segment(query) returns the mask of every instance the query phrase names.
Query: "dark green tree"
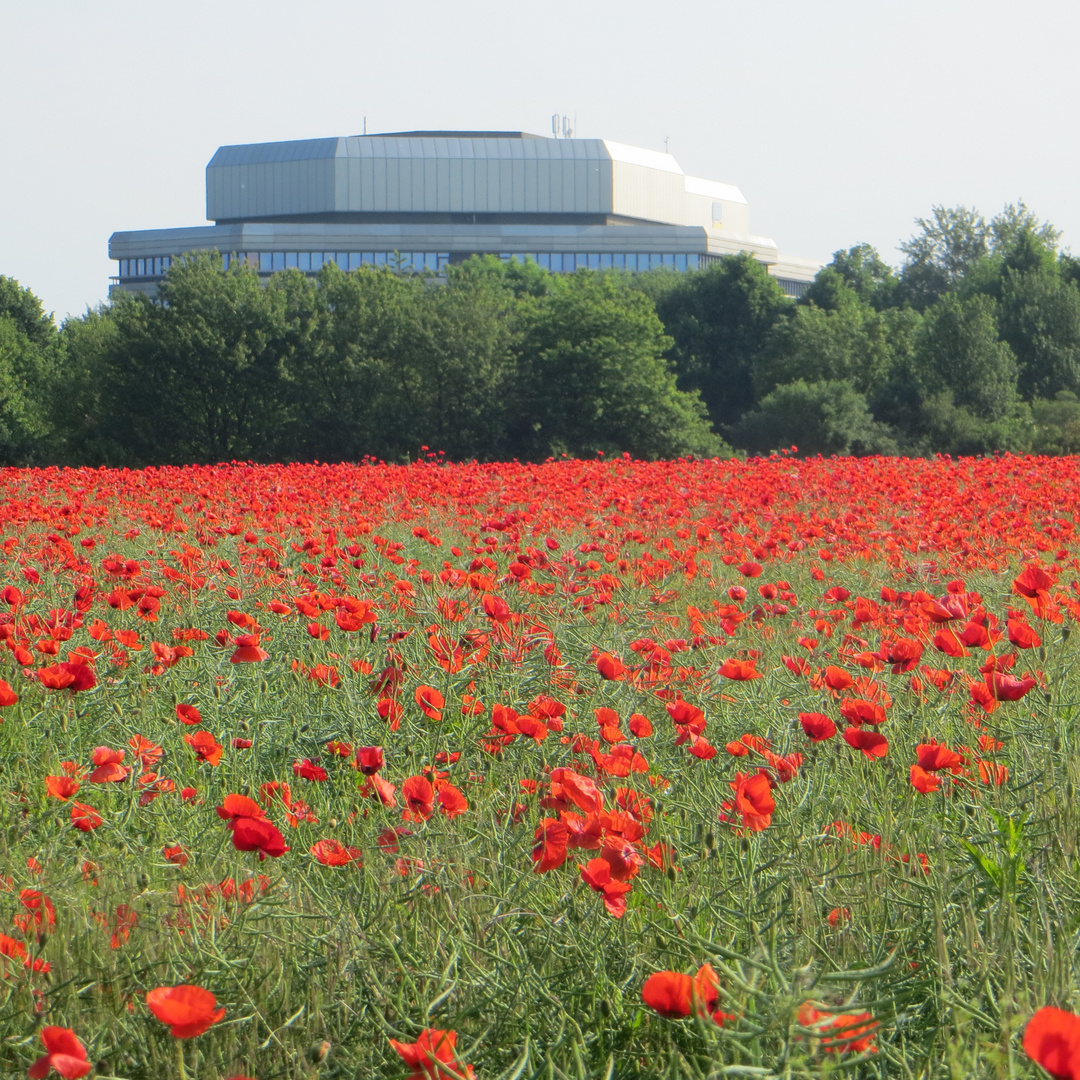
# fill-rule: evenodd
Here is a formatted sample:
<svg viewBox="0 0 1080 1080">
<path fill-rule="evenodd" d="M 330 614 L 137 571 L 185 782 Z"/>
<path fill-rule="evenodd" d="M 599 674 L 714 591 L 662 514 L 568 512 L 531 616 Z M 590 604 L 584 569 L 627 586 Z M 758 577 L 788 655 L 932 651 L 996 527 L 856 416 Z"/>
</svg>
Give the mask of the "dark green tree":
<svg viewBox="0 0 1080 1080">
<path fill-rule="evenodd" d="M 758 355 L 770 330 L 793 305 L 778 283 L 751 255 L 728 256 L 704 271 L 679 275 L 665 275 L 666 288 L 656 298 L 656 311 L 673 343 L 669 352 L 682 389 L 699 392 L 714 426 L 734 422 L 755 403 L 755 391 L 751 375 Z"/>
<path fill-rule="evenodd" d="M 915 378 L 923 400 L 945 393 L 951 395 L 952 405 L 967 408 L 976 418 L 994 421 L 1010 415 L 1017 400 L 1017 361 L 1008 345 L 999 339 L 996 305 L 992 298 L 980 294 L 964 300 L 947 293 L 927 312 L 916 340 L 913 358 Z"/>
<path fill-rule="evenodd" d="M 809 383 L 801 379 L 776 387 L 760 401 L 757 407 L 724 432 L 736 448 L 759 453 L 796 446 L 801 456 L 842 454 L 896 453 L 896 443 L 889 427 L 874 420 L 865 397 L 847 380 L 822 380 Z"/>
<path fill-rule="evenodd" d="M 800 299 L 799 304 L 813 304 L 827 310 L 834 310 L 841 300 L 835 295 L 841 283 L 854 292 L 862 302 L 879 311 L 894 306 L 900 281 L 892 267 L 885 263 L 872 245 L 864 243 L 834 253 L 832 261 L 821 271 Z"/>
<path fill-rule="evenodd" d="M 609 453 L 627 452 L 643 458 L 673 457 L 685 454 L 715 454 L 725 450 L 723 443 L 711 430 L 698 394 L 680 391 L 664 353 L 671 345 L 648 297 L 615 275 L 584 271 L 554 280 L 549 294 L 534 298 L 521 310 L 520 367 L 517 392 L 512 401 L 509 447 L 516 455 L 534 459 L 560 455 L 591 456 L 599 450 Z"/>
<path fill-rule="evenodd" d="M 118 444 L 136 460 L 146 463 L 209 462 L 236 459 L 275 460 L 292 433 L 287 376 L 298 333 L 295 315 L 288 310 L 297 292 L 310 287 L 299 273 L 286 274 L 263 288 L 254 270 L 234 260 L 229 270 L 222 270 L 220 256 L 202 253 L 174 262 L 154 301 L 137 295 L 116 306 L 117 335 L 107 363 L 107 385 L 101 421 L 102 435 Z"/>
<path fill-rule="evenodd" d="M 899 247 L 908 258 L 902 270 L 899 299 L 923 311 L 943 295 L 958 288 L 966 276 L 990 251 L 991 231 L 982 215 L 975 210 L 964 207 L 948 208 L 939 205 L 932 208 L 932 218 L 915 220 L 920 231 Z"/>
</svg>

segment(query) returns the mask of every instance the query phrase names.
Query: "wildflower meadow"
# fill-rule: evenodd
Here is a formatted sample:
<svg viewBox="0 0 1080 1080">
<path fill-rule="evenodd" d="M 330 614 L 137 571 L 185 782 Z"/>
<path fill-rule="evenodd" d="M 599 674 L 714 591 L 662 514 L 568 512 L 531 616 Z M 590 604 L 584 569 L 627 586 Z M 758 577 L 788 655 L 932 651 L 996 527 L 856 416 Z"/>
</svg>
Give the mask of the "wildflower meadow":
<svg viewBox="0 0 1080 1080">
<path fill-rule="evenodd" d="M 448 466 L 434 453 L 416 464 L 4 470 L 0 528 L 0 1068 L 4 1076 L 155 1080 L 398 1077 L 412 1080 L 771 1077 L 1080 1077 L 1078 828 L 1080 584 L 1080 469 L 1073 458 L 588 461 Z"/>
</svg>

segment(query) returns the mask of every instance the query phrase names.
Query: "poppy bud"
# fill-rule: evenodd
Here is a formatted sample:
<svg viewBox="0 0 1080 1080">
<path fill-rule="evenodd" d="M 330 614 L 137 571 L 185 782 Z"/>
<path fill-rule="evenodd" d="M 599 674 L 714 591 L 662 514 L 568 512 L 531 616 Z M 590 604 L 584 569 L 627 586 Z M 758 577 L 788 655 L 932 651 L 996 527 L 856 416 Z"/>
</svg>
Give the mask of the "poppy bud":
<svg viewBox="0 0 1080 1080">
<path fill-rule="evenodd" d="M 1052 743 L 1052 748 L 1055 753 L 1060 752 L 1061 748 L 1061 741 L 1060 736 L 1054 736 Z"/>
<path fill-rule="evenodd" d="M 314 1044 L 308 1047 L 305 1052 L 305 1058 L 310 1064 L 315 1065 L 321 1064 L 326 1058 L 331 1048 L 331 1042 L 324 1040 L 319 1043 Z"/>
<path fill-rule="evenodd" d="M 141 891 L 149 888 L 150 882 L 149 876 L 144 872 L 137 875 L 136 883 Z"/>
<path fill-rule="evenodd" d="M 750 845 L 748 839 L 744 837 L 740 839 L 740 850 L 747 853 L 750 849 Z"/>
<path fill-rule="evenodd" d="M 599 1008 L 601 1013 L 605 1018 L 609 1018 L 612 1012 L 610 1003 L 606 998 L 602 998 L 599 1003 Z"/>
<path fill-rule="evenodd" d="M 668 878 L 670 882 L 675 882 L 676 878 L 676 872 L 674 866 L 668 866 L 666 873 Z"/>
</svg>

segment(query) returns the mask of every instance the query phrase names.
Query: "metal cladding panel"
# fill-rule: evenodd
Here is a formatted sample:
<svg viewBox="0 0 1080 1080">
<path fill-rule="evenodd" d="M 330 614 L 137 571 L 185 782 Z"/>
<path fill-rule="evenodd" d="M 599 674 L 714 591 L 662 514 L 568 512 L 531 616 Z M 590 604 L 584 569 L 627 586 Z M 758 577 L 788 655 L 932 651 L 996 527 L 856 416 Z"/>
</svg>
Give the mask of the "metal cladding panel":
<svg viewBox="0 0 1080 1080">
<path fill-rule="evenodd" d="M 451 186 L 451 174 L 450 163 L 447 158 L 441 158 L 434 161 L 435 181 L 435 192 L 434 207 L 437 212 L 448 212 L 452 209 Z"/>
</svg>

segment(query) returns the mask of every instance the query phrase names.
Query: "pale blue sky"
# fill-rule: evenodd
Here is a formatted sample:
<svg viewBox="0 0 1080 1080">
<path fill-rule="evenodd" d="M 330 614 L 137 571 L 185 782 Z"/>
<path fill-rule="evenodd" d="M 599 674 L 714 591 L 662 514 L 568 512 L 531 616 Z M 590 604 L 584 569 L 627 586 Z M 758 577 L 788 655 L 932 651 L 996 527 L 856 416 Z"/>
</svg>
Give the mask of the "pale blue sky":
<svg viewBox="0 0 1080 1080">
<path fill-rule="evenodd" d="M 366 0 L 175 0 L 0 0 L 0 273 L 17 278 L 61 317 L 102 301 L 115 266 L 106 256 L 112 231 L 204 224 L 204 167 L 219 144 L 360 133 L 416 128 L 520 129 L 548 135 L 553 111 L 577 115 L 577 134 L 663 149 L 665 136 L 684 171 L 738 185 L 750 202 L 753 231 L 775 238 L 783 253 L 827 260 L 834 250 L 866 240 L 897 264 L 896 246 L 935 203 L 974 205 L 989 216 L 1018 197 L 1065 232 L 1063 244 L 1080 250 L 1080 144 L 1076 124 L 1080 7 L 1074 0 L 962 3 L 955 0 L 653 0 L 555 0 L 530 4 L 471 0 L 370 3 Z"/>
</svg>

